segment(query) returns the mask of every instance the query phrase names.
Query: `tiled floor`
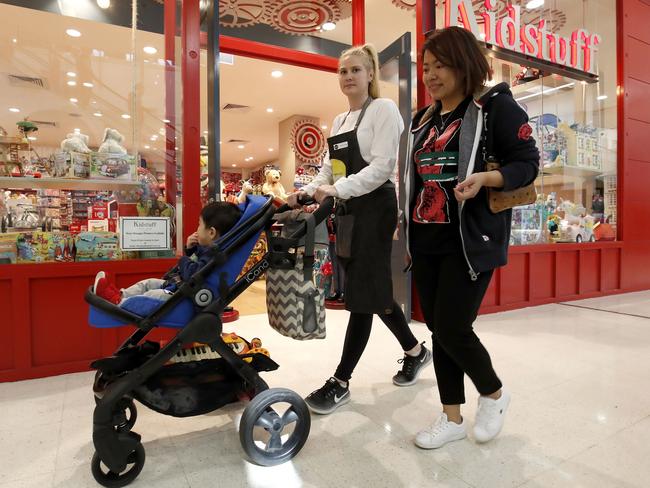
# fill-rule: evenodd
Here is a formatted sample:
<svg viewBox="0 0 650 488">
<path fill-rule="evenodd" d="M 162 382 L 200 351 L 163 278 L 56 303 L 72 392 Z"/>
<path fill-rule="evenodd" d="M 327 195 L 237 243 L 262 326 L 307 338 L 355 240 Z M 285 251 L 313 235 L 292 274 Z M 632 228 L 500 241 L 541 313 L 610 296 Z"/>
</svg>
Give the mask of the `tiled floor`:
<svg viewBox="0 0 650 488">
<path fill-rule="evenodd" d="M 476 327 L 492 355 L 497 371 L 514 396 L 503 433 L 491 443 L 477 446 L 470 437 L 435 451 L 420 451 L 411 442 L 416 431 L 432 420 L 439 408 L 432 367 L 428 369 L 416 386 L 398 389 L 389 382 L 401 354 L 398 345 L 381 323 L 376 322 L 371 341 L 351 383 L 352 401 L 330 417 L 313 416 L 311 434 L 304 448 L 293 461 L 268 469 L 244 462 L 236 427 L 243 406 L 232 405 L 208 415 L 187 419 L 169 418 L 140 407 L 135 431 L 142 435 L 147 455 L 145 467 L 132 486 L 164 488 L 203 487 L 434 487 L 621 488 L 650 487 L 650 317 L 650 294 L 646 292 L 546 306 L 479 317 Z M 92 416 L 91 372 L 9 384 L 0 384 L 0 488 L 97 487 L 90 473 Z M 270 331 L 263 315 L 245 316 L 231 328 L 244 337 L 260 336 L 281 368 L 264 376 L 271 386 L 285 386 L 304 396 L 330 376 L 339 357 L 347 316 L 346 312 L 328 312 L 328 338 L 324 341 L 298 343 Z M 463 414 L 473 420 L 477 393 L 468 381 L 468 401 Z M 413 329 L 421 340 L 429 339 L 425 325 L 414 322 Z"/>
</svg>

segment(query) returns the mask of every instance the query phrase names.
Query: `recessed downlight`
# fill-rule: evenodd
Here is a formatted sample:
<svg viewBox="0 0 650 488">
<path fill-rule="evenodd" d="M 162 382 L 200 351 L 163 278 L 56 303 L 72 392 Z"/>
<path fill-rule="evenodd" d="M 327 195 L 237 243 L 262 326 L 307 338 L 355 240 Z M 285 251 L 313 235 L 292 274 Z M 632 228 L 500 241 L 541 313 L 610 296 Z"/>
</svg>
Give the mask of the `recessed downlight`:
<svg viewBox="0 0 650 488">
<path fill-rule="evenodd" d="M 271 76 L 275 78 L 279 78 L 283 76 L 283 72 L 279 70 L 275 70 L 271 72 Z"/>
<path fill-rule="evenodd" d="M 78 38 L 82 36 L 81 32 L 75 29 L 71 29 L 71 28 L 66 30 L 66 34 L 71 37 Z"/>
</svg>

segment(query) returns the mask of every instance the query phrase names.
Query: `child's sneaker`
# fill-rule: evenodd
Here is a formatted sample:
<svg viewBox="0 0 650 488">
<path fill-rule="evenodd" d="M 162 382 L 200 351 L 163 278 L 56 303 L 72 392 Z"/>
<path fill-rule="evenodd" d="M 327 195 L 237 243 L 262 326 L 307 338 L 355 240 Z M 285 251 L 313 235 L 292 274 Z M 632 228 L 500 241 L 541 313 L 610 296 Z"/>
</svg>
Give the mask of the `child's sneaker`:
<svg viewBox="0 0 650 488">
<path fill-rule="evenodd" d="M 457 424 L 448 420 L 447 415 L 443 412 L 431 426 L 417 433 L 415 440 L 415 444 L 422 449 L 434 449 L 439 448 L 448 443 L 453 441 L 460 440 L 466 437 L 466 421 L 463 419 L 461 424 Z"/>
<path fill-rule="evenodd" d="M 503 426 L 506 412 L 510 402 L 510 393 L 503 388 L 500 398 L 495 400 L 485 396 L 480 396 L 478 400 L 478 409 L 473 430 L 476 441 L 480 443 L 488 442 L 499 434 Z"/>
<path fill-rule="evenodd" d="M 406 353 L 402 359 L 398 360 L 398 362 L 402 363 L 402 368 L 392 379 L 394 384 L 398 386 L 409 386 L 415 384 L 422 369 L 432 362 L 432 354 L 422 343 L 420 355 L 416 356 L 411 356 Z"/>
<path fill-rule="evenodd" d="M 96 277 L 94 288 L 94 291 L 96 295 L 114 304 L 119 304 L 122 298 L 120 290 L 113 284 L 109 282 L 105 276 L 99 276 L 104 273 L 100 271 Z"/>
<path fill-rule="evenodd" d="M 336 378 L 332 377 L 325 382 L 324 386 L 313 392 L 304 399 L 307 405 L 312 412 L 319 414 L 327 414 L 331 413 L 339 407 L 349 402 L 350 398 L 350 392 L 348 387 L 342 387 Z"/>
</svg>

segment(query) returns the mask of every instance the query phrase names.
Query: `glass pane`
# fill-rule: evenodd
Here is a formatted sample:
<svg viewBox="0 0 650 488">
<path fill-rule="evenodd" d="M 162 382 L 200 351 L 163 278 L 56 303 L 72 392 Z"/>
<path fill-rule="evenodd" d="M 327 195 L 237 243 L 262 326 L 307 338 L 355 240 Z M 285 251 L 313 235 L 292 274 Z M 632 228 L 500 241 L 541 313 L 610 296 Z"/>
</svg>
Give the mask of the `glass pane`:
<svg viewBox="0 0 650 488">
<path fill-rule="evenodd" d="M 378 51 L 382 51 L 397 39 L 407 32 L 411 34 L 412 84 L 412 109 L 416 108 L 417 65 L 416 46 L 416 39 L 417 35 L 415 11 L 415 1 L 365 0 L 366 41 L 374 44 Z M 396 61 L 382 68 L 382 79 L 394 85 L 381 95 L 392 99 L 397 103 L 397 89 L 398 79 Z"/>
<path fill-rule="evenodd" d="M 165 226 L 173 234 L 176 221 L 174 204 L 176 187 L 168 194 L 165 186 L 165 137 L 174 134 L 174 122 L 165 123 L 165 69 L 177 79 L 174 64 L 165 62 L 162 24 L 151 28 L 162 15 L 148 15 L 145 31 L 131 31 L 131 2 L 115 3 L 106 11 L 94 3 L 82 6 L 79 2 L 61 1 L 47 7 L 49 11 L 0 4 L 6 35 L 0 39 L 0 71 L 7 74 L 1 81 L 0 106 L 0 259 L 23 262 L 112 260 L 174 255 L 173 247 L 165 251 L 131 251 L 120 247 L 119 218 L 131 216 L 160 216 L 170 218 Z M 156 13 L 162 14 L 162 6 L 155 5 Z"/>
<path fill-rule="evenodd" d="M 505 81 L 511 85 L 514 98 L 527 110 L 541 156 L 542 171 L 535 182 L 539 203 L 513 210 L 511 244 L 530 244 L 552 242 L 584 242 L 616 239 L 617 157 L 616 19 L 616 0 L 590 0 L 586 2 L 574 2 L 570 0 L 545 0 L 534 8 L 526 8 L 529 2 L 512 2 L 521 7 L 520 27 L 526 24 L 537 26 L 544 21 L 546 31 L 559 40 L 553 41 L 547 35 L 544 50 L 548 57 L 566 55 L 568 60 L 577 60 L 578 68 L 599 75 L 596 83 L 582 81 L 552 68 L 540 69 L 498 59 L 498 53 L 491 58 L 495 83 Z M 496 37 L 483 20 L 484 2 L 473 1 L 479 36 L 489 40 Z M 497 32 L 499 23 L 509 14 L 501 2 L 495 2 L 494 17 Z M 440 2 L 436 9 L 438 27 L 444 27 L 445 2 Z M 571 40 L 574 34 L 582 37 L 582 49 L 575 49 Z M 566 39 L 567 51 L 563 51 L 561 36 Z"/>
</svg>

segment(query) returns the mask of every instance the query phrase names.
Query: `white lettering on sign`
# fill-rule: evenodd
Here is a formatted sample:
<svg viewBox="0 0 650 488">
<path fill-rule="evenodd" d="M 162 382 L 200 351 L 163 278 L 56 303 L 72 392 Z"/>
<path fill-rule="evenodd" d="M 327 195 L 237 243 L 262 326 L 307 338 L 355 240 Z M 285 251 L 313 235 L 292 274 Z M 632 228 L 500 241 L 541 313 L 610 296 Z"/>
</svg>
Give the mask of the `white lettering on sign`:
<svg viewBox="0 0 650 488">
<path fill-rule="evenodd" d="M 546 21 L 542 19 L 537 25 L 529 24 L 521 25 L 521 6 L 508 4 L 506 16 L 496 21 L 497 6 L 495 0 L 485 0 L 485 12 L 481 14 L 485 31 L 481 32 L 471 0 L 445 0 L 445 27 L 454 26 L 462 26 L 487 43 L 495 44 L 503 48 L 596 75 L 596 56 L 602 40 L 601 36 L 581 28 L 577 29 L 568 38 L 546 30 Z"/>
</svg>

